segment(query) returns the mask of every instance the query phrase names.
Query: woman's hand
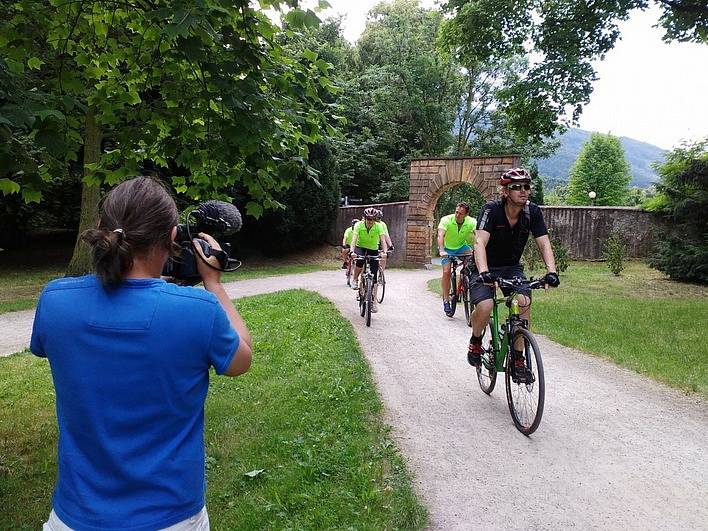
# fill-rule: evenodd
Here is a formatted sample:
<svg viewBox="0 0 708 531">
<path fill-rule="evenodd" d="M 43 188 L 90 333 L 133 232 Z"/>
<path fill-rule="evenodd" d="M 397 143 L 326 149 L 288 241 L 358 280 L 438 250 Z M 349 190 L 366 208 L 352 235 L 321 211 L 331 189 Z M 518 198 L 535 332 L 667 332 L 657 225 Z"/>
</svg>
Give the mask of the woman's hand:
<svg viewBox="0 0 708 531">
<path fill-rule="evenodd" d="M 194 239 L 192 244 L 196 252 L 200 255 L 196 261 L 198 271 L 204 284 L 205 288 L 209 289 L 209 286 L 220 285 L 221 267 L 217 258 L 213 256 L 206 257 L 200 245 Z M 221 250 L 219 243 L 211 236 L 205 233 L 199 233 L 198 237 L 207 242 L 212 249 L 217 250 Z"/>
</svg>

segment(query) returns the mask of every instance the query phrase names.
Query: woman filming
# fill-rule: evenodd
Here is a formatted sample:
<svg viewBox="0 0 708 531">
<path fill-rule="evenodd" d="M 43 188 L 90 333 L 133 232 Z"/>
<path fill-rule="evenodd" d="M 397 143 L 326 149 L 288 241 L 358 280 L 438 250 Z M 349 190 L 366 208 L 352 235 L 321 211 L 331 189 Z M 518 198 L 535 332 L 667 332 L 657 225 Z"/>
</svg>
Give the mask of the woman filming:
<svg viewBox="0 0 708 531">
<path fill-rule="evenodd" d="M 250 333 L 220 283 L 220 272 L 197 260 L 205 290 L 176 286 L 159 278 L 164 265 L 173 252 L 178 215 L 174 200 L 158 180 L 139 176 L 112 189 L 103 200 L 98 228 L 84 232 L 82 238 L 91 246 L 96 275 L 54 280 L 47 285 L 38 301 L 30 348 L 35 355 L 48 358 L 56 392 L 56 408 L 59 431 L 58 473 L 49 520 L 44 525 L 44 531 L 67 530 L 209 530 L 205 501 L 204 405 L 208 389 L 210 366 L 219 374 L 236 377 L 249 369 L 252 355 Z M 219 267 L 214 257 L 205 258 L 199 245 L 194 246 L 203 259 Z M 210 235 L 198 235 L 218 250 L 218 244 Z"/>
</svg>

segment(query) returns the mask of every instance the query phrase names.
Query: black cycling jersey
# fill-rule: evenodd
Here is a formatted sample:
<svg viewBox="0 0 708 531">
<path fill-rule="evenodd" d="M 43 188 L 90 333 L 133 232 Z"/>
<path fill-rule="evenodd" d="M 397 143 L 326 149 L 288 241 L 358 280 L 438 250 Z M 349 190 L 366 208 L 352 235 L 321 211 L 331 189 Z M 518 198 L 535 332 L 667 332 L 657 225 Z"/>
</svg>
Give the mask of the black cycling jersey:
<svg viewBox="0 0 708 531">
<path fill-rule="evenodd" d="M 485 231 L 490 233 L 490 237 L 486 247 L 487 263 L 489 267 L 511 266 L 519 263 L 530 232 L 536 238 L 549 234 L 541 211 L 536 204 L 528 202 L 514 227 L 510 227 L 504 208 L 503 199 L 486 203 L 482 208 L 478 217 L 476 229 Z"/>
</svg>

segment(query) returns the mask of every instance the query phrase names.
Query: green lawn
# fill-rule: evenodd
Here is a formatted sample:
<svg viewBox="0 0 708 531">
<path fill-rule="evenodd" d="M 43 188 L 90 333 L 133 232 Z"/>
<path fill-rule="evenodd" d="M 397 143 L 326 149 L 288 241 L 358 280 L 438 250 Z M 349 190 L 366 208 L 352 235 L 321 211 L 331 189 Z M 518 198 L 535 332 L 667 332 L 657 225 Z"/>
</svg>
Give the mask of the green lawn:
<svg viewBox="0 0 708 531">
<path fill-rule="evenodd" d="M 0 273 L 0 313 L 24 310 L 33 308 L 41 291 L 48 281 L 64 276 L 64 269 L 57 266 L 45 266 L 17 269 L 3 269 Z"/>
<path fill-rule="evenodd" d="M 0 314 L 10 312 L 31 309 L 35 307 L 37 299 L 43 288 L 50 280 L 64 276 L 64 269 L 56 266 L 47 266 L 19 269 L 9 269 L 0 271 Z M 251 266 L 245 265 L 235 272 L 223 274 L 222 279 L 225 282 L 270 276 L 312 272 L 327 269 L 335 269 L 339 267 L 339 262 L 332 260 L 328 262 L 319 262 L 308 264 L 288 264 Z"/>
<path fill-rule="evenodd" d="M 235 379 L 213 376 L 207 403 L 206 426 L 208 489 L 207 501 L 213 530 L 256 529 L 420 529 L 426 524 L 426 512 L 414 494 L 406 467 L 381 419 L 382 405 L 375 392 L 369 369 L 357 344 L 352 327 L 326 299 L 309 292 L 296 290 L 238 300 L 238 306 L 254 335 L 254 363 L 250 372 Z M 48 363 L 24 352 L 0 360 L 0 490 L 0 529 L 39 529 L 50 508 L 50 496 L 56 473 L 54 397 Z M 247 472 L 263 470 L 252 479 Z"/>
<path fill-rule="evenodd" d="M 561 344 L 598 355 L 684 391 L 695 392 L 708 398 L 708 287 L 673 282 L 661 273 L 637 261 L 631 261 L 619 277 L 614 276 L 603 262 L 573 262 L 568 270 L 561 275 L 561 288 L 544 292 L 534 292 L 533 314 L 533 329 Z M 428 286 L 439 294 L 439 281 L 433 280 Z"/>
</svg>

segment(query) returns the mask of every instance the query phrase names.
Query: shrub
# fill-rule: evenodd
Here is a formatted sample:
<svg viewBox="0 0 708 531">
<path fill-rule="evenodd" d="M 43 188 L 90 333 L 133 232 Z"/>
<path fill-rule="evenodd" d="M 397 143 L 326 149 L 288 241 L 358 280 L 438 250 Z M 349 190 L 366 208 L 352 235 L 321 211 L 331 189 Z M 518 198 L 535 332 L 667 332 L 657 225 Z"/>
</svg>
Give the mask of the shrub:
<svg viewBox="0 0 708 531">
<path fill-rule="evenodd" d="M 615 230 L 613 230 L 603 245 L 602 257 L 606 260 L 607 265 L 614 275 L 619 276 L 624 267 L 624 261 L 626 257 L 626 247 L 619 232 Z"/>
<path fill-rule="evenodd" d="M 666 163 L 655 167 L 660 175 L 660 182 L 656 185 L 657 194 L 644 203 L 645 209 L 654 212 L 662 218 L 665 222 L 657 235 L 657 244 L 650 265 L 667 274 L 673 279 L 708 284 L 708 218 L 705 214 L 708 210 L 708 137 L 702 141 L 680 147 L 667 154 Z"/>
<path fill-rule="evenodd" d="M 568 268 L 570 264 L 570 255 L 568 250 L 559 239 L 553 236 L 552 230 L 549 230 L 549 234 L 556 264 L 557 273 L 565 272 Z M 543 266 L 543 261 L 537 246 L 534 242 L 529 241 L 525 247 L 522 259 L 525 269 L 529 272 L 535 271 Z"/>
<path fill-rule="evenodd" d="M 555 260 L 558 273 L 565 272 L 568 268 L 570 264 L 570 254 L 568 248 L 561 243 L 560 239 L 551 237 L 551 241 Z"/>
<path fill-rule="evenodd" d="M 266 211 L 259 220 L 245 219 L 244 230 L 239 235 L 240 241 L 258 249 L 269 256 L 304 249 L 325 241 L 328 232 L 337 214 L 339 205 L 340 189 L 335 170 L 335 162 L 329 147 L 322 142 L 310 147 L 310 155 L 308 161 L 311 167 L 318 171 L 316 178 L 299 176 L 286 191 L 273 195 L 285 206 L 281 209 Z M 238 194 L 243 202 L 246 195 L 242 192 Z"/>
</svg>

